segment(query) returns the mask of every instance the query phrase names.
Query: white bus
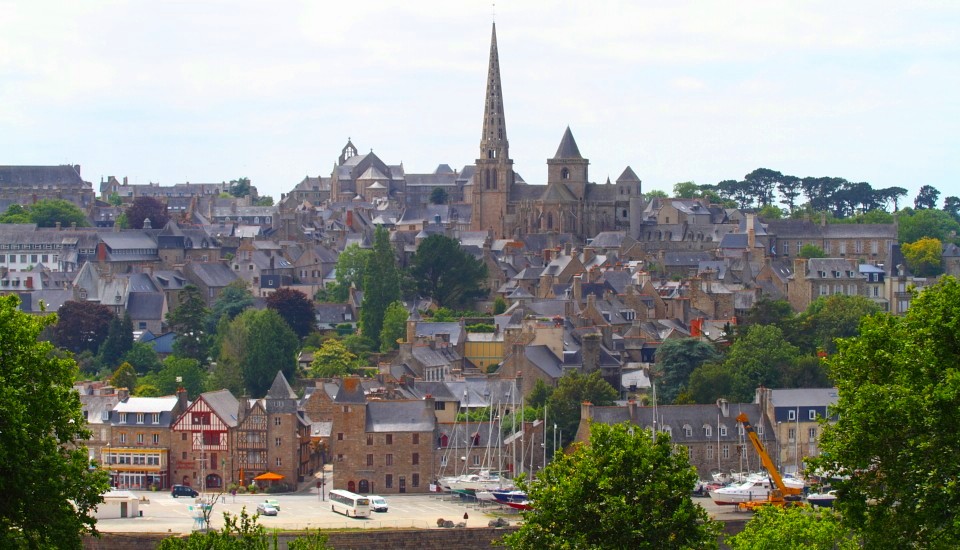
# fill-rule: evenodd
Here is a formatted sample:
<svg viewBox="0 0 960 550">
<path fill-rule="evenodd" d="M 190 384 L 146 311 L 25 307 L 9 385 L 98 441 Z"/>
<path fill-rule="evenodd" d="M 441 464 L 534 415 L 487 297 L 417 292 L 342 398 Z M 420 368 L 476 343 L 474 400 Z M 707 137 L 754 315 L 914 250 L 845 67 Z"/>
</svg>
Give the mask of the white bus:
<svg viewBox="0 0 960 550">
<path fill-rule="evenodd" d="M 329 495 L 330 497 L 332 511 L 341 513 L 347 516 L 358 517 L 370 517 L 371 513 L 370 498 L 344 490 L 336 490 L 331 490 Z"/>
</svg>

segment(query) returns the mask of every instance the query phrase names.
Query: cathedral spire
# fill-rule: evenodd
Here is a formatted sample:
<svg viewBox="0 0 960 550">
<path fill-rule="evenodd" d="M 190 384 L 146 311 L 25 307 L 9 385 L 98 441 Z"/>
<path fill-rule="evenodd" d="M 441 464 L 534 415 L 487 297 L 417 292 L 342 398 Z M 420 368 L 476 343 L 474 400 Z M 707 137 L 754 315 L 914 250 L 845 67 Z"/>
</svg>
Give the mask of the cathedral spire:
<svg viewBox="0 0 960 550">
<path fill-rule="evenodd" d="M 480 158 L 495 159 L 509 159 L 509 145 L 507 139 L 501 82 L 496 31 L 496 24 L 493 22 L 489 60 L 482 135 L 480 144 L 481 150 Z"/>
</svg>

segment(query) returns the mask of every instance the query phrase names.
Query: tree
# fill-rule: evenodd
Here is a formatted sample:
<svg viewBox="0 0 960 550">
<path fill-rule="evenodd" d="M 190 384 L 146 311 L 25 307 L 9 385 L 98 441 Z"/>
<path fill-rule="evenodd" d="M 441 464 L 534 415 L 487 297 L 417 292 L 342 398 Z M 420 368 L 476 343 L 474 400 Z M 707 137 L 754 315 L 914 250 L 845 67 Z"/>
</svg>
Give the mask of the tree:
<svg viewBox="0 0 960 550">
<path fill-rule="evenodd" d="M 118 366 L 110 379 L 110 384 L 116 388 L 126 388 L 131 391 L 135 390 L 137 386 L 137 375 L 135 370 L 131 364 L 125 362 Z"/>
<path fill-rule="evenodd" d="M 943 241 L 948 241 L 952 232 L 960 233 L 960 224 L 949 213 L 942 210 L 930 209 L 915 210 L 904 208 L 897 217 L 898 227 L 898 239 L 900 243 L 915 242 L 923 238 L 934 238 Z"/>
<path fill-rule="evenodd" d="M 249 515 L 244 507 L 238 516 L 234 516 L 224 511 L 224 526 L 219 530 L 194 531 L 187 538 L 169 537 L 161 540 L 157 546 L 157 550 L 268 550 L 276 547 L 276 535 L 268 533 L 265 528 L 256 522 L 260 514 Z M 330 548 L 327 543 L 328 537 L 318 529 L 315 533 L 308 533 L 288 542 L 286 547 L 290 550 L 326 550 Z"/>
<path fill-rule="evenodd" d="M 300 291 L 286 287 L 282 287 L 273 292 L 266 300 L 267 307 L 276 311 L 290 327 L 298 337 L 302 339 L 316 328 L 316 316 L 313 302 L 307 295 Z"/>
<path fill-rule="evenodd" d="M 9 224 L 28 224 L 33 223 L 29 211 L 19 204 L 11 204 L 0 218 L 0 223 Z"/>
<path fill-rule="evenodd" d="M 179 306 L 167 313 L 166 320 L 171 330 L 177 334 L 173 347 L 176 355 L 195 359 L 201 362 L 206 361 L 209 353 L 209 334 L 203 331 L 205 320 L 210 314 L 199 288 L 189 283 L 182 289 Z"/>
<path fill-rule="evenodd" d="M 580 422 L 581 404 L 586 401 L 598 406 L 613 405 L 619 393 L 596 372 L 585 375 L 575 371 L 570 371 L 562 376 L 558 381 L 557 386 L 551 393 L 546 403 L 549 413 L 549 421 L 560 430 L 558 434 L 561 448 L 574 439 Z"/>
<path fill-rule="evenodd" d="M 350 352 L 341 341 L 334 339 L 328 339 L 314 354 L 314 358 L 310 368 L 312 377 L 325 378 L 342 377 L 354 373 L 358 366 L 358 357 Z"/>
<path fill-rule="evenodd" d="M 826 254 L 824 250 L 820 247 L 816 245 L 808 243 L 802 246 L 799 253 L 798 257 L 807 259 L 818 258 L 825 258 Z"/>
<path fill-rule="evenodd" d="M 494 300 L 493 307 L 493 314 L 498 315 L 503 314 L 506 310 L 508 306 L 507 303 L 503 297 L 498 295 Z"/>
<path fill-rule="evenodd" d="M 744 181 L 761 207 L 769 205 L 773 202 L 773 194 L 774 190 L 784 179 L 783 174 L 778 171 L 765 168 L 758 168 L 745 176 Z"/>
<path fill-rule="evenodd" d="M 431 204 L 439 205 L 447 203 L 449 199 L 449 195 L 445 189 L 440 187 L 435 187 L 432 191 L 429 198 Z"/>
<path fill-rule="evenodd" d="M 811 347 L 804 351 L 811 352 L 820 350 L 832 353 L 835 349 L 835 339 L 856 336 L 861 319 L 880 311 L 879 306 L 868 298 L 863 296 L 850 296 L 838 294 L 819 298 L 810 304 L 807 310 L 799 318 L 798 322 L 802 332 L 813 339 Z"/>
<path fill-rule="evenodd" d="M 943 277 L 937 284 L 915 293 L 910 307 L 902 318 L 881 312 L 863 319 L 858 336 L 839 341 L 838 352 L 827 360 L 839 397 L 830 410 L 837 423 L 824 425 L 820 442 L 822 456 L 810 460 L 811 466 L 843 476 L 832 484 L 839 493 L 836 505 L 846 527 L 859 528 L 867 548 L 957 548 L 960 544 L 960 525 L 955 518 L 960 453 L 955 452 L 960 438 L 960 378 L 956 366 L 960 361 L 960 335 L 955 324 L 960 317 L 960 284 L 954 277 Z"/>
<path fill-rule="evenodd" d="M 133 334 L 132 321 L 128 313 L 125 313 L 122 319 L 115 316 L 111 319 L 107 335 L 99 350 L 99 358 L 102 365 L 109 368 L 114 366 L 120 363 L 124 355 L 132 349 L 133 343 Z"/>
<path fill-rule="evenodd" d="M 651 190 L 645 193 L 645 194 L 648 199 L 657 198 L 668 198 L 668 194 L 662 190 Z"/>
<path fill-rule="evenodd" d="M 109 307 L 94 302 L 78 301 L 71 300 L 63 303 L 58 310 L 57 322 L 52 328 L 53 344 L 78 354 L 85 350 L 96 352 L 108 334 L 111 321 L 117 317 Z"/>
<path fill-rule="evenodd" d="M 169 220 L 169 216 L 167 212 L 167 206 L 162 202 L 154 197 L 144 196 L 140 196 L 135 198 L 131 204 L 125 211 L 126 221 L 130 228 L 137 229 L 142 229 L 146 219 L 150 219 L 151 225 L 154 229 L 164 228 Z"/>
<path fill-rule="evenodd" d="M 504 537 L 503 542 L 508 548 L 521 549 L 624 548 L 716 548 L 721 525 L 710 519 L 705 509 L 694 503 L 689 495 L 697 482 L 697 471 L 689 465 L 685 451 L 675 448 L 669 436 L 663 433 L 655 434 L 627 423 L 615 425 L 592 423 L 589 444 L 577 446 L 570 454 L 559 453 L 539 472 L 534 482 L 520 481 L 519 485 L 536 505 L 535 509 L 523 512 L 524 520 L 517 531 Z"/>
<path fill-rule="evenodd" d="M 879 200 L 884 204 L 888 203 L 892 204 L 894 213 L 899 210 L 899 201 L 908 194 L 908 190 L 901 187 L 891 187 L 876 191 Z"/>
<path fill-rule="evenodd" d="M 691 180 L 686 182 L 679 182 L 674 184 L 673 189 L 673 196 L 677 198 L 687 198 L 685 199 L 698 198 L 700 195 L 700 186 Z"/>
<path fill-rule="evenodd" d="M 0 548 L 82 548 L 81 535 L 96 532 L 93 514 L 109 484 L 107 472 L 91 467 L 85 441 L 91 437 L 82 409 L 79 394 L 72 388 L 78 371 L 74 361 L 59 354 L 52 343 L 38 340 L 41 331 L 57 322 L 54 315 L 34 316 L 19 311 L 20 301 L 16 295 L 0 296 L 0 393 L 0 469 Z"/>
<path fill-rule="evenodd" d="M 696 338 L 684 338 L 680 339 L 668 339 L 661 344 L 656 353 L 656 372 L 659 378 L 658 391 L 658 400 L 662 403 L 672 403 L 687 387 L 690 375 L 696 368 L 707 362 L 718 360 L 720 356 L 713 346 Z"/>
<path fill-rule="evenodd" d="M 422 241 L 411 259 L 410 275 L 415 280 L 417 288 L 422 295 L 432 297 L 439 306 L 455 307 L 465 305 L 473 299 L 483 295 L 481 284 L 487 277 L 487 268 L 484 263 L 461 249 L 458 241 L 440 234 L 433 234 Z"/>
<path fill-rule="evenodd" d="M 790 214 L 794 211 L 796 206 L 796 202 L 801 193 L 801 188 L 800 179 L 795 176 L 788 175 L 784 175 L 780 181 L 776 184 L 777 190 L 783 198 L 781 199 L 780 203 L 786 205 Z"/>
<path fill-rule="evenodd" d="M 944 202 L 943 210 L 948 213 L 956 220 L 960 221 L 960 197 L 953 196 L 945 197 Z"/>
<path fill-rule="evenodd" d="M 385 312 L 389 304 L 401 298 L 400 291 L 399 272 L 393 250 L 390 245 L 388 231 L 382 226 L 378 226 L 375 232 L 373 252 L 368 261 L 364 274 L 363 288 L 364 292 L 361 305 L 360 322 L 361 331 L 363 335 L 375 342 L 379 342 Z"/>
<path fill-rule="evenodd" d="M 251 397 L 262 397 L 270 387 L 278 371 L 282 371 L 288 380 L 293 380 L 296 366 L 296 357 L 299 341 L 296 335 L 276 311 L 270 309 L 260 310 L 246 310 L 225 326 L 217 368 L 221 368 L 220 363 L 224 363 L 224 368 L 235 367 L 241 375 L 246 390 Z"/>
<path fill-rule="evenodd" d="M 929 185 L 923 185 L 919 190 L 917 195 L 914 200 L 914 208 L 918 210 L 921 209 L 935 209 L 940 193 L 937 189 Z"/>
<path fill-rule="evenodd" d="M 733 550 L 764 550 L 772 548 L 801 548 L 807 550 L 859 550 L 861 546 L 854 533 L 842 526 L 840 516 L 836 511 L 829 509 L 812 510 L 801 507 L 789 507 L 763 506 L 756 510 L 755 515 L 747 522 L 743 531 L 728 539 L 727 542 Z"/>
<path fill-rule="evenodd" d="M 229 185 L 229 192 L 233 197 L 240 198 L 247 196 L 251 193 L 251 183 L 249 178 L 243 177 L 231 181 Z"/>
<path fill-rule="evenodd" d="M 27 208 L 28 209 L 31 221 L 41 227 L 55 227 L 58 222 L 64 227 L 69 227 L 73 224 L 80 227 L 89 225 L 85 214 L 78 206 L 69 201 L 61 199 L 42 199 Z"/>
<path fill-rule="evenodd" d="M 206 328 L 209 333 L 214 333 L 218 324 L 223 316 L 227 317 L 228 321 L 233 319 L 240 313 L 254 304 L 254 298 L 248 287 L 247 283 L 242 279 L 237 279 L 224 287 L 214 303 L 206 322 Z"/>
<path fill-rule="evenodd" d="M 336 274 L 336 281 L 339 293 L 335 298 L 339 301 L 346 301 L 350 286 L 354 286 L 362 291 L 368 262 L 373 252 L 369 249 L 362 249 L 355 242 L 346 247 L 338 257 L 335 270 Z"/>
<path fill-rule="evenodd" d="M 927 277 L 939 275 L 942 271 L 941 261 L 943 246 L 940 240 L 932 238 L 924 238 L 912 243 L 905 243 L 900 247 L 908 267 L 913 274 L 918 276 Z"/>
<path fill-rule="evenodd" d="M 256 200 L 254 206 L 274 206 L 274 197 L 267 195 L 261 197 Z"/>
<path fill-rule="evenodd" d="M 404 338 L 406 331 L 406 322 L 409 315 L 402 302 L 396 301 L 389 305 L 385 313 L 383 325 L 381 332 L 380 350 L 383 354 L 398 348 L 398 344 L 397 340 Z"/>
<path fill-rule="evenodd" d="M 157 354 L 149 344 L 141 342 L 133 342 L 131 349 L 123 356 L 123 361 L 132 365 L 138 373 L 145 373 L 158 370 L 161 365 Z"/>
<path fill-rule="evenodd" d="M 189 398 L 197 398 L 206 388 L 207 373 L 197 360 L 190 358 L 184 358 L 171 355 L 164 360 L 161 368 L 157 373 L 145 376 L 141 379 L 142 383 L 154 386 L 159 390 L 161 395 L 174 395 L 180 387 L 187 390 Z"/>
</svg>

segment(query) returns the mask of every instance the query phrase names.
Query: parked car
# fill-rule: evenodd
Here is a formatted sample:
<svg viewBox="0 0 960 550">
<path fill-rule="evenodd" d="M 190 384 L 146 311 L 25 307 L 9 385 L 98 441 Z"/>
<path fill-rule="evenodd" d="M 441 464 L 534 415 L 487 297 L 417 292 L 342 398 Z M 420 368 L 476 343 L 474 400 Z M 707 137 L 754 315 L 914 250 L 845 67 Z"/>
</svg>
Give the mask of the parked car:
<svg viewBox="0 0 960 550">
<path fill-rule="evenodd" d="M 184 496 L 194 498 L 200 495 L 196 490 L 191 487 L 184 485 L 173 485 L 171 488 L 171 495 L 174 499 L 180 496 Z"/>
<path fill-rule="evenodd" d="M 388 505 L 385 499 L 382 496 L 372 495 L 368 497 L 370 501 L 371 509 L 376 512 L 388 512 Z"/>
<path fill-rule="evenodd" d="M 278 500 L 276 499 L 265 499 L 264 503 L 272 506 L 278 510 L 276 511 L 280 511 L 281 508 Z"/>
<path fill-rule="evenodd" d="M 257 504 L 257 513 L 264 516 L 274 516 L 278 515 L 278 509 L 270 504 L 265 502 Z"/>
</svg>

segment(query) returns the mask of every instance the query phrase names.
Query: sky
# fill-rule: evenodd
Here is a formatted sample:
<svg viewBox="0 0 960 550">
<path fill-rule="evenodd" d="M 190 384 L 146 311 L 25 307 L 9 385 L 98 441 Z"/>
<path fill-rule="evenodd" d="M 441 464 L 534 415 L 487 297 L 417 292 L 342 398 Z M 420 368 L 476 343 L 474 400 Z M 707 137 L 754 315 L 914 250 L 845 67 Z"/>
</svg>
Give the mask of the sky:
<svg viewBox="0 0 960 550">
<path fill-rule="evenodd" d="M 416 0 L 396 1 L 108 1 L 0 0 L 0 165 L 80 164 L 82 177 L 96 185 L 110 175 L 136 183 L 220 182 L 248 176 L 261 193 L 278 198 L 307 176 L 329 176 L 348 137 L 362 153 L 372 150 L 387 164 L 402 164 L 408 173 L 430 173 L 441 163 L 459 169 L 478 158 L 492 20 L 496 20 L 507 131 L 515 170 L 529 183 L 546 183 L 546 160 L 554 155 L 566 126 L 570 127 L 595 182 L 614 180 L 630 165 L 643 182 L 643 190 L 670 191 L 676 182 L 718 183 L 764 167 L 797 176 L 836 176 L 882 188 L 894 186 L 908 188 L 910 201 L 921 185 L 933 185 L 946 197 L 960 192 L 960 1 L 813 1 L 659 2 L 639 0 L 541 1 Z"/>
</svg>

